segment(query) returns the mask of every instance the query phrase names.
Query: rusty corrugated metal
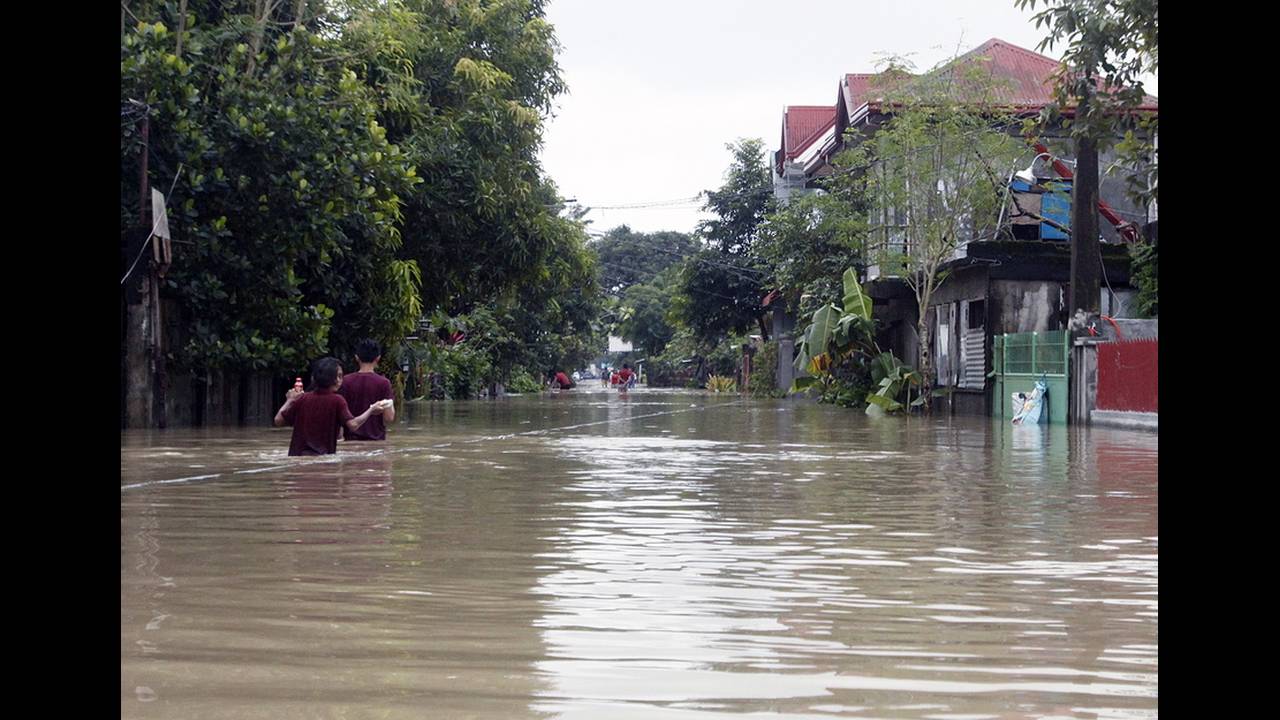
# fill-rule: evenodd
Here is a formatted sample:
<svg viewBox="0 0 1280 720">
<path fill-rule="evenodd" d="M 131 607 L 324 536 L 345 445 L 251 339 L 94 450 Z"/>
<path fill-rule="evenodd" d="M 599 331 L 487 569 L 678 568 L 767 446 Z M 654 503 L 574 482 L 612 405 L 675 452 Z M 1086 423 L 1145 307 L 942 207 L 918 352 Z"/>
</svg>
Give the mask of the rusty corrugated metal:
<svg viewBox="0 0 1280 720">
<path fill-rule="evenodd" d="M 1102 343 L 1097 346 L 1097 360 L 1098 364 L 1096 408 L 1100 410 L 1129 411 L 1158 413 L 1158 340 L 1131 340 Z"/>
</svg>

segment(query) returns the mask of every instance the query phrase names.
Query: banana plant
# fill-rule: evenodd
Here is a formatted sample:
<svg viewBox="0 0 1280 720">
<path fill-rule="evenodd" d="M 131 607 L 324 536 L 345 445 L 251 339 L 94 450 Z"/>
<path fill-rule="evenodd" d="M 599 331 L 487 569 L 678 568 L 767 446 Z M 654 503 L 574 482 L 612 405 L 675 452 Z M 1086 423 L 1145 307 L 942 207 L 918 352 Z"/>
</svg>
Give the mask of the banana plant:
<svg viewBox="0 0 1280 720">
<path fill-rule="evenodd" d="M 862 291 L 852 267 L 843 274 L 844 292 L 843 307 L 838 307 L 833 303 L 828 303 L 814 312 L 811 322 L 799 346 L 795 363 L 797 368 L 808 369 L 814 359 L 826 354 L 831 362 L 856 349 L 880 351 L 874 341 L 874 322 L 872 318 L 872 300 Z M 795 389 L 802 389 L 813 383 L 807 383 Z"/>
<path fill-rule="evenodd" d="M 873 406 L 890 413 L 907 407 L 914 408 L 923 405 L 926 399 L 922 393 L 913 400 L 911 396 L 911 386 L 921 386 L 922 376 L 907 366 L 903 365 L 899 359 L 890 352 L 881 352 L 872 363 L 872 379 L 877 391 L 867 395 L 868 411 Z M 905 388 L 906 392 L 906 405 L 897 399 Z"/>
</svg>

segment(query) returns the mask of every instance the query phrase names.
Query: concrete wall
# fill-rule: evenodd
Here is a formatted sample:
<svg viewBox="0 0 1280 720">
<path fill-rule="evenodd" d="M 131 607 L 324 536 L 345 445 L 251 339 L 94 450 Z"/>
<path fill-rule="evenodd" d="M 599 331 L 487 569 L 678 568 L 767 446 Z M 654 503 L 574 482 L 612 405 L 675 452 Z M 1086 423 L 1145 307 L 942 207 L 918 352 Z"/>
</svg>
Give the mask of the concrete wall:
<svg viewBox="0 0 1280 720">
<path fill-rule="evenodd" d="M 788 160 L 783 167 L 783 172 L 781 176 L 773 172 L 774 190 L 774 196 L 780 203 L 785 204 L 793 195 L 805 192 L 805 185 L 808 179 L 805 175 L 801 165 Z"/>
<path fill-rule="evenodd" d="M 270 373 L 234 373 L 212 372 L 205 376 L 197 376 L 170 365 L 166 374 L 165 403 L 166 426 L 173 428 L 228 425 L 270 426 L 286 389 L 283 380 Z M 125 383 L 122 396 L 126 402 L 126 411 L 122 419 L 122 427 L 148 428 L 157 426 L 153 404 L 156 393 L 148 354 L 136 351 L 123 353 L 122 377 Z M 185 342 L 186 325 L 175 300 L 161 300 L 164 351 L 170 355 Z M 144 348 L 149 330 L 144 306 L 136 305 L 126 309 L 136 314 L 133 322 L 125 322 L 124 348 Z"/>
<path fill-rule="evenodd" d="M 1037 331 L 1059 330 L 1064 328 L 1066 296 L 1066 286 L 1062 283 L 1047 281 L 994 280 L 991 284 L 988 313 L 991 324 L 988 332 L 993 335 Z"/>
<path fill-rule="evenodd" d="M 780 298 L 773 309 L 772 322 L 772 330 L 774 337 L 778 344 L 778 352 L 776 374 L 777 387 L 788 393 L 796 376 L 796 371 L 794 367 L 794 358 L 796 345 L 795 332 L 795 317 L 786 307 L 784 302 Z"/>
</svg>

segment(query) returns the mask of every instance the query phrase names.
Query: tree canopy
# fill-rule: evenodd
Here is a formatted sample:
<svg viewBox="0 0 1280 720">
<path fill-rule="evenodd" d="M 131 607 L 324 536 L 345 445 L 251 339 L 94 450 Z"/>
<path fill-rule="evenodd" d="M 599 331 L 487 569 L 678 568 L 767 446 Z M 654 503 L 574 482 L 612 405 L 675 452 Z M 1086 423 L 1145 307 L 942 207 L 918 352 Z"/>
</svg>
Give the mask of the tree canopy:
<svg viewBox="0 0 1280 720">
<path fill-rule="evenodd" d="M 752 138 L 725 145 L 733 156 L 720 189 L 706 191 L 707 200 L 703 209 L 714 214 L 714 218 L 699 223 L 696 233 L 704 248 L 685 262 L 681 274 L 675 313 L 704 343 L 713 344 L 725 334 L 745 331 L 756 323 L 761 315 L 766 273 L 759 265 L 754 248 L 763 219 L 774 207 L 771 178 L 762 139 Z"/>
<path fill-rule="evenodd" d="M 598 256 L 601 284 L 605 291 L 615 295 L 622 295 L 631 286 L 650 282 L 666 269 L 679 264 L 687 257 L 698 250 L 698 243 L 689 234 L 671 231 L 645 233 L 632 231 L 627 225 L 621 225 L 610 230 L 590 244 Z"/>
<path fill-rule="evenodd" d="M 130 2 L 121 37 L 121 245 L 136 231 L 143 117 L 148 121 L 148 180 L 166 192 L 176 252 L 163 292 L 178 300 L 190 331 L 176 358 L 189 367 L 284 370 L 322 354 L 347 355 L 356 338 L 368 335 L 390 345 L 409 333 L 427 312 L 465 313 L 481 305 L 516 312 L 513 322 L 533 340 L 570 336 L 593 324 L 595 272 L 582 224 L 553 214 L 560 198 L 537 162 L 543 123 L 555 96 L 566 90 L 554 57 L 558 47 L 539 0 L 191 0 L 182 3 Z"/>
</svg>

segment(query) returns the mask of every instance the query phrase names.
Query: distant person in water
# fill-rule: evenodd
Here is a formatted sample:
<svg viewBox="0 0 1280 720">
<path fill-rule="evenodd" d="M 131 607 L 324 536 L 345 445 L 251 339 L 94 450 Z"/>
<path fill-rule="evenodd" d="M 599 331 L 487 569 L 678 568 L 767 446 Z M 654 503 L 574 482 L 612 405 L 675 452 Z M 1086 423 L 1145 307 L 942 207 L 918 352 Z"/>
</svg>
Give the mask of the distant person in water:
<svg viewBox="0 0 1280 720">
<path fill-rule="evenodd" d="M 383 412 L 382 403 L 371 405 L 358 416 L 353 416 L 346 401 L 337 391 L 342 383 L 341 366 L 335 358 L 327 357 L 316 362 L 311 376 L 313 389 L 310 393 L 293 388 L 287 393 L 286 401 L 274 417 L 275 426 L 292 425 L 293 431 L 288 454 L 292 456 L 334 454 L 337 449 L 337 429 L 342 428 L 352 431 L 358 430 L 372 417 Z"/>
<path fill-rule="evenodd" d="M 624 391 L 633 385 L 635 376 L 628 363 L 624 363 L 622 369 L 617 374 L 618 379 L 616 384 L 619 385 L 619 390 Z"/>
<path fill-rule="evenodd" d="M 356 430 L 344 427 L 345 441 L 381 441 L 386 439 L 386 424 L 395 422 L 395 411 L 393 401 L 394 393 L 390 380 L 374 371 L 381 358 L 381 349 L 378 343 L 371 339 L 364 339 L 357 344 L 356 358 L 360 370 L 342 378 L 338 392 L 346 401 L 350 412 L 357 414 L 380 402 L 386 407 L 383 413 L 372 417 L 362 426 Z"/>
<path fill-rule="evenodd" d="M 610 369 L 606 367 L 601 367 L 601 376 L 602 386 L 607 387 L 610 385 L 610 381 L 611 377 Z"/>
<path fill-rule="evenodd" d="M 576 383 L 571 380 L 563 371 L 555 371 L 550 384 L 553 389 L 559 389 L 564 390 L 576 388 Z"/>
</svg>

